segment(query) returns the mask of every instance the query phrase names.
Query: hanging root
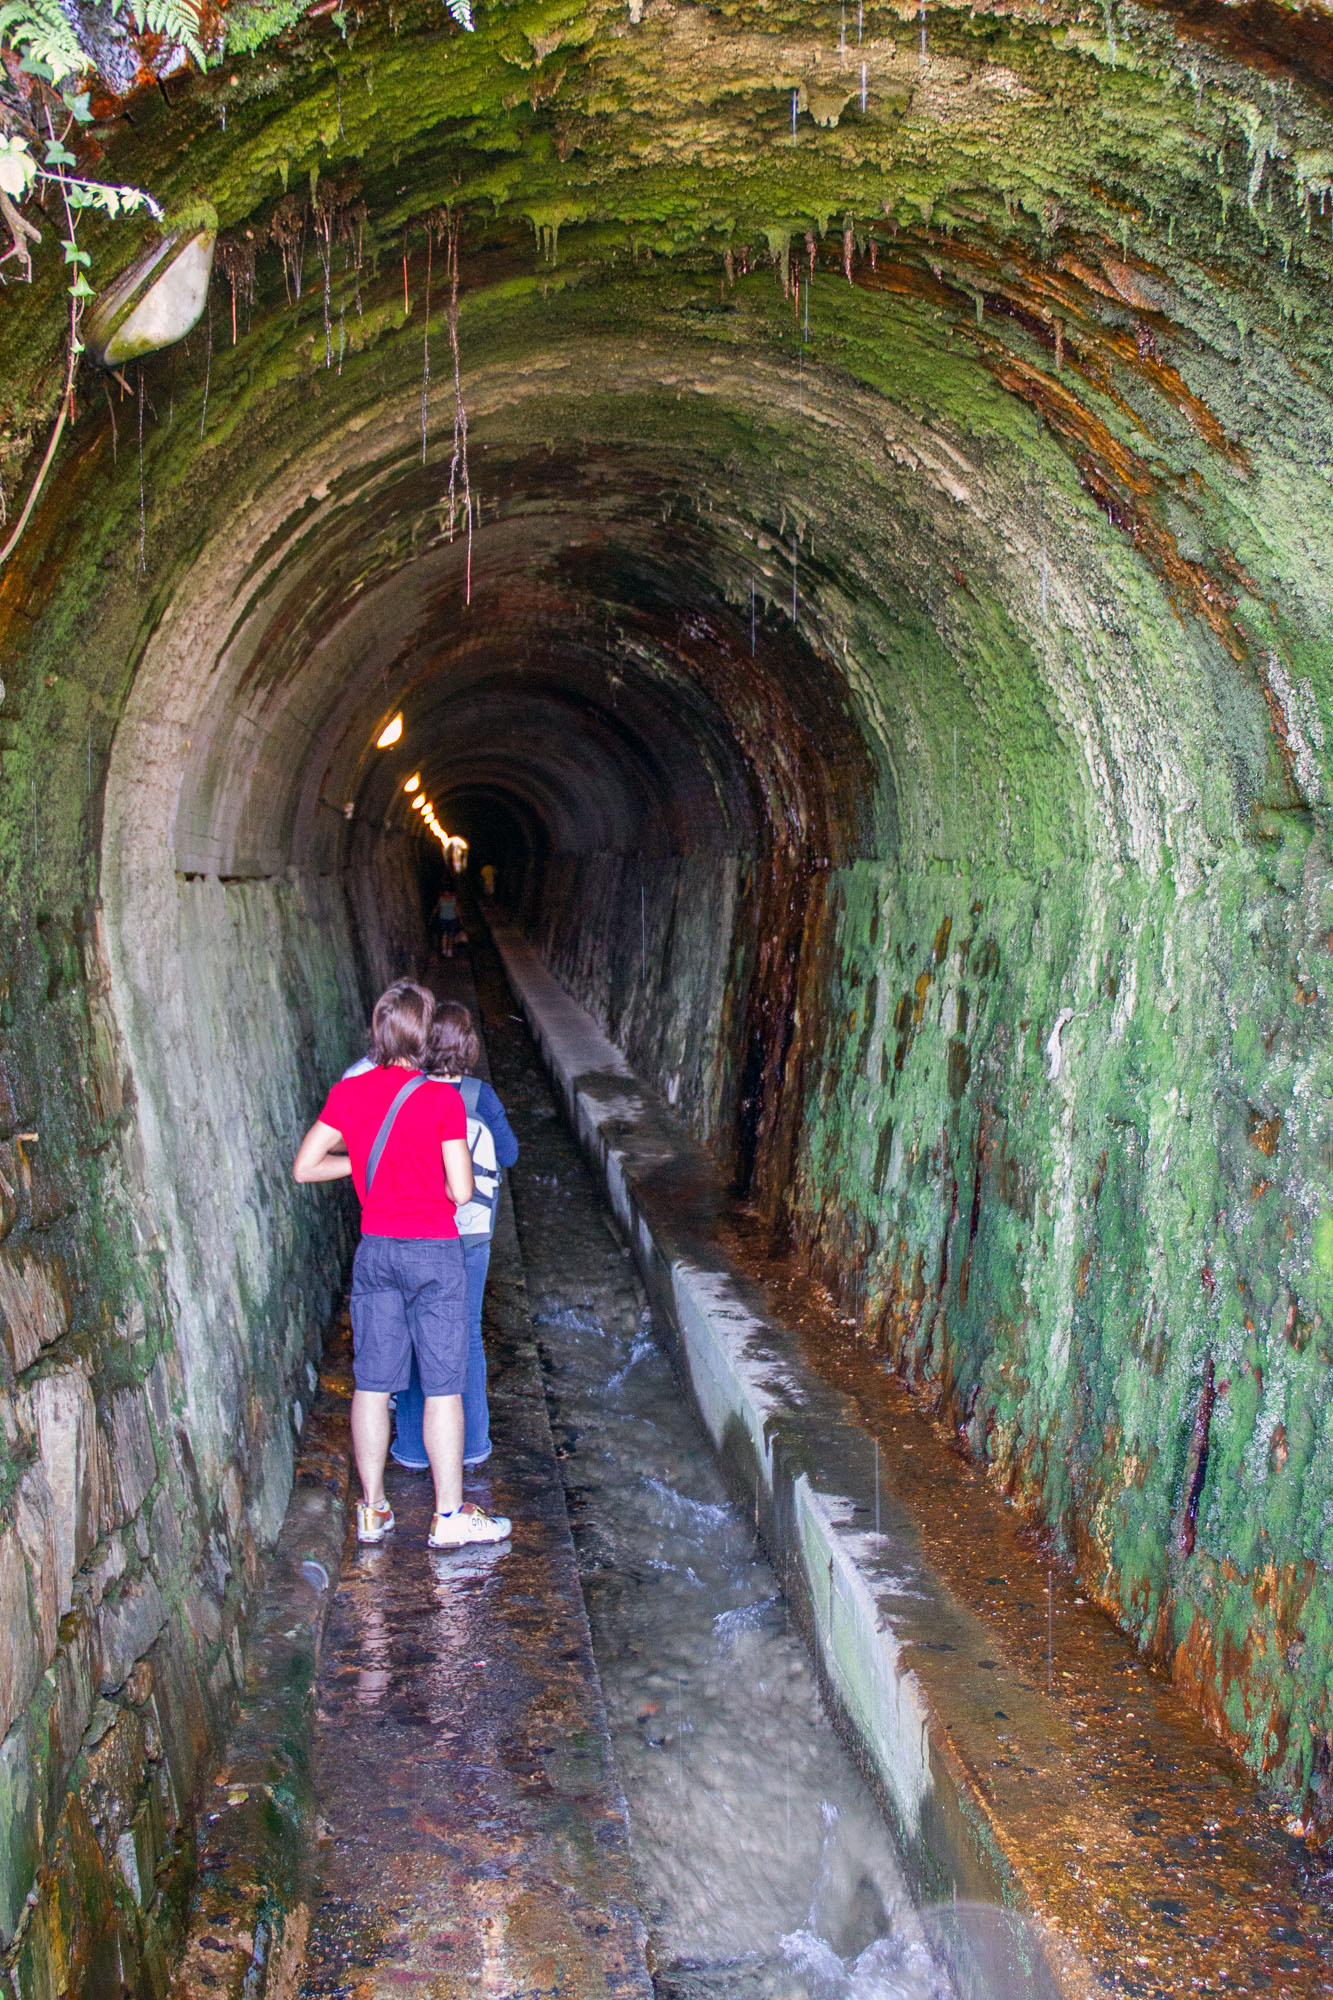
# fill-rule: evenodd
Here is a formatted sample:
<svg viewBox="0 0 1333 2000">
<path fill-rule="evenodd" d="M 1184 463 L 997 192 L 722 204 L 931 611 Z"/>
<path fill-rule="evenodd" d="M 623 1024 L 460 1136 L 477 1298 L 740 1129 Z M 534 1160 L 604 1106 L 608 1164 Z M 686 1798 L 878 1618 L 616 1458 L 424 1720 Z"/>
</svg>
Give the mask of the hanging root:
<svg viewBox="0 0 1333 2000">
<path fill-rule="evenodd" d="M 11 248 L 0 261 L 4 261 L 11 256 L 17 257 L 22 265 L 25 280 L 30 280 L 32 265 L 29 244 L 42 242 L 41 233 L 15 206 L 6 192 L 0 188 L 0 215 L 9 231 L 11 239 Z"/>
<path fill-rule="evenodd" d="M 215 263 L 230 286 L 232 346 L 236 346 L 238 338 L 238 302 L 244 302 L 247 312 L 247 331 L 249 311 L 253 303 L 256 278 L 256 243 L 251 233 L 219 239 L 215 255 Z"/>
<path fill-rule="evenodd" d="M 458 330 L 459 241 L 462 219 L 455 213 L 449 213 L 444 234 L 450 291 L 447 321 L 453 367 L 455 397 L 453 443 L 448 485 L 449 531 L 453 537 L 456 506 L 462 504 L 467 538 L 465 584 L 465 604 L 471 604 L 473 513 L 467 453 L 467 414 L 462 390 Z"/>
<path fill-rule="evenodd" d="M 278 247 L 282 256 L 285 294 L 289 305 L 300 300 L 302 283 L 304 241 L 306 222 L 306 207 L 294 194 L 288 193 L 276 204 L 268 226 L 268 239 Z"/>
</svg>

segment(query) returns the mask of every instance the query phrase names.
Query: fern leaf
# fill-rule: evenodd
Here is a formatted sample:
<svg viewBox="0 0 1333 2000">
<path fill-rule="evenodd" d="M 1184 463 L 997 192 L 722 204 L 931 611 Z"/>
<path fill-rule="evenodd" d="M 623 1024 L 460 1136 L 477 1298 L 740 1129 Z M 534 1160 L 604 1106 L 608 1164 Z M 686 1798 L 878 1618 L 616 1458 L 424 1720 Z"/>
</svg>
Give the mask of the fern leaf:
<svg viewBox="0 0 1333 2000">
<path fill-rule="evenodd" d="M 471 0 L 446 0 L 447 10 L 453 20 L 461 27 L 469 32 L 473 31 L 474 23 Z"/>
<path fill-rule="evenodd" d="M 87 59 L 69 23 L 54 0 L 8 0 L 0 8 L 0 41 L 31 60 L 47 65 L 58 79 L 88 67 Z"/>
<path fill-rule="evenodd" d="M 162 36 L 184 48 L 202 68 L 206 66 L 206 53 L 201 35 L 199 9 L 189 0 L 131 0 L 131 9 L 141 29 Z M 122 12 L 123 0 L 119 0 L 113 11 Z"/>
</svg>

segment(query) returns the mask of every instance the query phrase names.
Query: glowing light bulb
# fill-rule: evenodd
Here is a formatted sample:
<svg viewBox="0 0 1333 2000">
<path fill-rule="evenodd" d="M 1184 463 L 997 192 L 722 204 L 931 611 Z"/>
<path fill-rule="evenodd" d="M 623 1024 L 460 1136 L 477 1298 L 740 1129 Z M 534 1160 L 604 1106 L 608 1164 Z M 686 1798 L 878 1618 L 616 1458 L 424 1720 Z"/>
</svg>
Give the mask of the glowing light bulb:
<svg viewBox="0 0 1333 2000">
<path fill-rule="evenodd" d="M 404 721 L 400 711 L 385 727 L 376 740 L 376 748 L 387 749 L 399 741 L 403 735 Z"/>
<path fill-rule="evenodd" d="M 407 779 L 404 784 L 404 791 L 410 795 L 419 791 L 421 783 L 419 771 Z"/>
</svg>

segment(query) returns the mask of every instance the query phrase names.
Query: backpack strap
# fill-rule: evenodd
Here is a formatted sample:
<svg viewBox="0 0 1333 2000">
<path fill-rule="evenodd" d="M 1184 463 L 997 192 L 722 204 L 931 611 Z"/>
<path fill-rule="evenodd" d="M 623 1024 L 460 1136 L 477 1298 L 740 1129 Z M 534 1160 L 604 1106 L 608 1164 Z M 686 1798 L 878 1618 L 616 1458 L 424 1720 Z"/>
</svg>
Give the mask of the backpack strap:
<svg viewBox="0 0 1333 2000">
<path fill-rule="evenodd" d="M 473 1076 L 463 1076 L 457 1087 L 462 1097 L 467 1115 L 477 1118 L 481 1117 L 478 1109 L 481 1084 L 481 1079 Z"/>
<path fill-rule="evenodd" d="M 399 1113 L 407 1101 L 427 1080 L 423 1074 L 418 1073 L 407 1080 L 396 1095 L 386 1113 L 369 1155 L 366 1170 L 366 1194 L 369 1195 L 376 1170 Z"/>
</svg>

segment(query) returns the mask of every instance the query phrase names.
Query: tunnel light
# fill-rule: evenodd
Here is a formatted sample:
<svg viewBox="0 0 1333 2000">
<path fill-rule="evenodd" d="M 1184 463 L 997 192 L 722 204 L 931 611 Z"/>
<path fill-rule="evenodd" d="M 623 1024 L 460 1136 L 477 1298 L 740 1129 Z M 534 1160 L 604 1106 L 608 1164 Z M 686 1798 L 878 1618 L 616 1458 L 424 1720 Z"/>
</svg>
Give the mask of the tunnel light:
<svg viewBox="0 0 1333 2000">
<path fill-rule="evenodd" d="M 376 748 L 387 749 L 399 741 L 402 736 L 404 727 L 403 716 L 400 711 L 385 727 L 376 740 Z"/>
<path fill-rule="evenodd" d="M 412 802 L 412 809 L 418 811 L 424 811 L 426 803 L 424 795 L 418 795 Z"/>
<path fill-rule="evenodd" d="M 420 773 L 416 772 L 404 782 L 404 791 L 410 795 L 419 791 L 421 784 Z"/>
</svg>

